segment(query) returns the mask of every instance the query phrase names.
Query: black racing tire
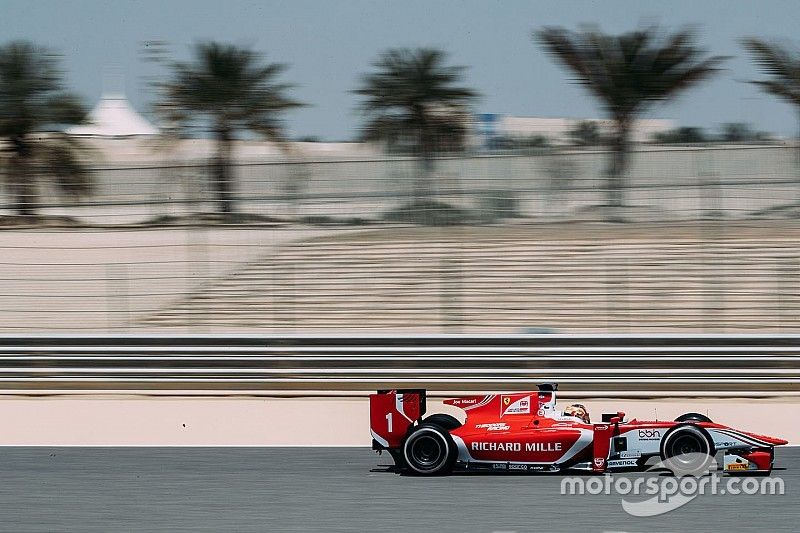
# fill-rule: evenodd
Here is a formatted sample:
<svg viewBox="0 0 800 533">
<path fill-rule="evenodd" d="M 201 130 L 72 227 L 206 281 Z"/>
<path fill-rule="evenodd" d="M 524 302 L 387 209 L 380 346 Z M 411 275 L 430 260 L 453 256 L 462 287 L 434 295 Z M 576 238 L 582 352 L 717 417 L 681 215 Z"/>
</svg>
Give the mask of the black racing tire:
<svg viewBox="0 0 800 533">
<path fill-rule="evenodd" d="M 447 430 L 439 425 L 423 422 L 407 437 L 403 445 L 403 459 L 411 474 L 430 476 L 451 474 L 457 455 L 455 443 Z"/>
<path fill-rule="evenodd" d="M 714 448 L 713 441 L 706 430 L 693 424 L 688 423 L 675 426 L 668 431 L 661 440 L 660 449 L 661 458 L 673 473 L 680 476 L 689 475 L 698 476 L 707 473 L 716 452 Z"/>
<path fill-rule="evenodd" d="M 708 416 L 699 413 L 692 412 L 681 415 L 675 419 L 675 422 L 706 422 L 711 423 L 712 421 Z"/>
<path fill-rule="evenodd" d="M 456 418 L 448 414 L 439 413 L 428 416 L 424 419 L 422 423 L 435 424 L 449 431 L 456 429 L 462 426 L 462 423 Z"/>
</svg>

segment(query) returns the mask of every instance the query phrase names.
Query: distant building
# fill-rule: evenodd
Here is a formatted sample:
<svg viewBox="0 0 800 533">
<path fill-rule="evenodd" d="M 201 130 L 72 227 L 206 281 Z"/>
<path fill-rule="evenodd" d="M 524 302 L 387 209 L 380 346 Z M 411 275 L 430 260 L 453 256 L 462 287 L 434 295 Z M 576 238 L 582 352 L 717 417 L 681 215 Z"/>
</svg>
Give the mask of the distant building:
<svg viewBox="0 0 800 533">
<path fill-rule="evenodd" d="M 139 136 L 151 136 L 159 133 L 158 129 L 134 110 L 124 95 L 120 94 L 108 94 L 103 96 L 99 102 L 87 117 L 87 123 L 69 128 L 66 132 L 72 135 L 89 137 L 120 138 Z"/>
<path fill-rule="evenodd" d="M 476 118 L 476 133 L 480 140 L 480 144 L 487 147 L 493 138 L 527 139 L 538 136 L 546 138 L 552 145 L 564 145 L 573 143 L 570 133 L 580 122 L 587 121 L 595 122 L 599 127 L 600 135 L 607 135 L 613 132 L 613 122 L 605 119 L 544 118 L 540 117 L 520 117 L 496 114 L 478 114 Z M 634 122 L 631 141 L 636 143 L 650 142 L 654 134 L 674 129 L 675 125 L 674 120 L 664 119 L 641 119 Z"/>
</svg>

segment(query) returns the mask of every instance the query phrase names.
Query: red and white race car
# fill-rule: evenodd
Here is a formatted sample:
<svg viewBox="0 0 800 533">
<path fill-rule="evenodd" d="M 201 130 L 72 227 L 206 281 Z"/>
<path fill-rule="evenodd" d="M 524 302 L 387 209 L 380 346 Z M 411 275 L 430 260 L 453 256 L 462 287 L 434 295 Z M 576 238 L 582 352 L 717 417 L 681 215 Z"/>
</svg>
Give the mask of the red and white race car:
<svg viewBox="0 0 800 533">
<path fill-rule="evenodd" d="M 773 467 L 774 447 L 787 444 L 786 440 L 747 432 L 715 423 L 702 414 L 688 413 L 672 421 L 625 420 L 625 413 L 603 414 L 601 423 L 591 423 L 583 406 L 573 406 L 563 412 L 556 409 L 556 384 L 540 384 L 536 392 L 466 396 L 445 400 L 445 404 L 461 408 L 467 415 L 464 425 L 451 415 L 435 414 L 422 418 L 426 411 L 426 393 L 422 389 L 384 390 L 370 396 L 370 422 L 374 450 L 390 452 L 398 470 L 420 475 L 442 475 L 456 470 L 477 470 L 555 472 L 571 469 L 599 472 L 645 468 L 647 460 L 654 457 L 677 462 L 689 471 L 700 471 L 718 451 L 724 451 L 724 471 L 734 473 L 769 473 Z"/>
</svg>

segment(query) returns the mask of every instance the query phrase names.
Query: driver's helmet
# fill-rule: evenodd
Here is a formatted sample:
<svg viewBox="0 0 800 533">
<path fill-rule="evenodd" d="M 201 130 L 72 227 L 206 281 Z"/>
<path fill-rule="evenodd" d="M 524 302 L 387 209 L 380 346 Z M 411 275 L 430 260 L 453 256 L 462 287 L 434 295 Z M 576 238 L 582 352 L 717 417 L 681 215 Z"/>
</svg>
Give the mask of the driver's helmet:
<svg viewBox="0 0 800 533">
<path fill-rule="evenodd" d="M 581 419 L 584 423 L 589 424 L 590 422 L 590 418 L 587 410 L 584 405 L 580 404 L 573 404 L 566 407 L 564 411 L 564 415 L 576 417 Z"/>
</svg>

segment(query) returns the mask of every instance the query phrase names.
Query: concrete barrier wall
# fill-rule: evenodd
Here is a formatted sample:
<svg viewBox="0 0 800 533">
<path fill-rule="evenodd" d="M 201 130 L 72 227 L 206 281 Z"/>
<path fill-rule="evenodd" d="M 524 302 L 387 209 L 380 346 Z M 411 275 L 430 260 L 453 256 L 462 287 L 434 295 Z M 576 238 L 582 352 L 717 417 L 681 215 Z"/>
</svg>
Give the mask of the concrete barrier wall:
<svg viewBox="0 0 800 533">
<path fill-rule="evenodd" d="M 800 335 L 539 335 L 319 336 L 242 335 L 124 336 L 27 335 L 0 337 L 0 391 L 23 393 L 139 392 L 182 395 L 191 390 L 212 394 L 249 394 L 362 392 L 385 388 L 421 387 L 436 391 L 525 390 L 540 382 L 555 382 L 567 393 L 597 397 L 708 396 L 728 397 L 800 395 Z"/>
</svg>

